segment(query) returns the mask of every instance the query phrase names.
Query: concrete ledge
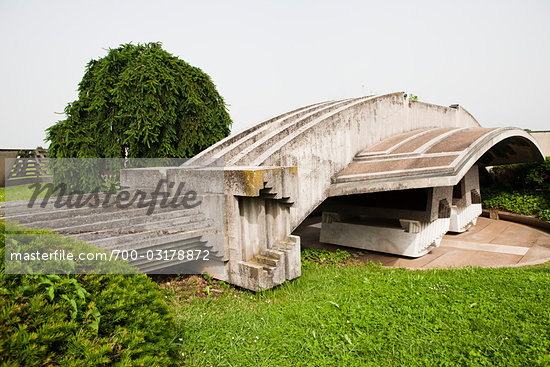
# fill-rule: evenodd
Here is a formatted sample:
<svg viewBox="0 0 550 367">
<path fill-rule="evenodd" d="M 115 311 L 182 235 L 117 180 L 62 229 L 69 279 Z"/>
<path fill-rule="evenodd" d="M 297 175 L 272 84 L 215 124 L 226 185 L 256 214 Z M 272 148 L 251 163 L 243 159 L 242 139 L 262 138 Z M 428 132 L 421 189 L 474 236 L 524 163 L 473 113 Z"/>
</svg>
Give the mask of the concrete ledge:
<svg viewBox="0 0 550 367">
<path fill-rule="evenodd" d="M 494 209 L 483 209 L 481 216 L 489 218 L 498 220 L 500 219 L 518 223 L 550 231 L 550 222 L 531 217 L 513 213 Z"/>
</svg>

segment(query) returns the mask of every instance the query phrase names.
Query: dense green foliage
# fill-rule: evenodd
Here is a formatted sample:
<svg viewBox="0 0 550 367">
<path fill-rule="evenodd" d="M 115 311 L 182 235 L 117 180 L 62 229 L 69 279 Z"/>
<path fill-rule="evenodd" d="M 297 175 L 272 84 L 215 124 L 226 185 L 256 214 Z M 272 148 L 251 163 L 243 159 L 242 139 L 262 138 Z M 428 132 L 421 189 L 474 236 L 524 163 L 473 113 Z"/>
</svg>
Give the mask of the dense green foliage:
<svg viewBox="0 0 550 367">
<path fill-rule="evenodd" d="M 447 366 L 454 365 L 549 366 L 550 359 L 550 267 L 509 268 L 493 269 L 469 268 L 453 270 L 423 270 L 389 269 L 375 264 L 322 264 L 306 260 L 300 278 L 268 291 L 256 294 L 249 292 L 225 292 L 220 298 L 196 297 L 178 311 L 185 365 L 262 366 L 390 366 Z M 307 257 L 331 257 L 324 253 L 315 255 L 308 249 Z"/>
<path fill-rule="evenodd" d="M 541 189 L 550 190 L 550 157 L 546 157 L 546 161 L 522 164 L 508 165 L 493 167 L 492 174 L 497 184 L 505 187 L 509 187 L 513 189 Z"/>
<path fill-rule="evenodd" d="M 483 206 L 487 208 L 496 208 L 524 215 L 538 215 L 539 219 L 550 220 L 550 156 L 544 162 L 512 165 L 494 167 L 492 171 L 494 182 L 491 186 L 482 188 Z"/>
<path fill-rule="evenodd" d="M 137 44 L 126 44 L 110 50 L 105 57 L 89 62 L 84 76 L 79 85 L 79 98 L 65 107 L 66 119 L 55 124 L 47 130 L 47 138 L 51 143 L 49 149 L 50 157 L 59 158 L 110 158 L 131 157 L 140 158 L 163 157 L 189 158 L 229 134 L 231 121 L 224 102 L 208 75 L 162 49 L 160 43 Z"/>
<path fill-rule="evenodd" d="M 157 285 L 144 275 L 22 275 L 6 274 L 4 266 L 4 222 L 0 222 L 0 361 L 9 366 L 34 366 L 53 365 L 78 366 L 121 365 L 162 366 L 175 364 L 173 318 Z M 57 237 L 61 246 L 68 240 Z"/>
<path fill-rule="evenodd" d="M 501 209 L 515 213 L 525 215 L 539 214 L 545 210 L 550 209 L 550 193 L 548 192 L 529 190 L 512 190 L 497 187 L 497 188 L 482 189 L 483 202 L 483 206 L 489 208 L 496 208 Z"/>
</svg>

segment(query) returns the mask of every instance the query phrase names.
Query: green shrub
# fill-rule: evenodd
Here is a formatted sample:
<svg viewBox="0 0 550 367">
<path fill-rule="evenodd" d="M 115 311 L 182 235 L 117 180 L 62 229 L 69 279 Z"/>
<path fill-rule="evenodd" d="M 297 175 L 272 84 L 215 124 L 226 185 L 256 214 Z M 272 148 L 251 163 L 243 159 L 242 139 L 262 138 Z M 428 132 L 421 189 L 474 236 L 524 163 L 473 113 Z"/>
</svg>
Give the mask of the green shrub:
<svg viewBox="0 0 550 367">
<path fill-rule="evenodd" d="M 550 196 L 548 192 L 541 192 L 525 190 L 508 191 L 506 188 L 491 188 L 487 189 L 482 189 L 483 206 L 487 208 L 497 208 L 523 215 L 530 215 L 537 214 L 546 209 L 550 209 Z"/>
<path fill-rule="evenodd" d="M 6 274 L 4 263 L 5 250 L 4 223 L 0 221 L 0 336 L 0 360 L 7 365 L 41 366 L 46 365 L 93 366 L 109 364 L 122 365 L 162 366 L 171 364 L 174 359 L 174 319 L 157 285 L 144 275 L 28 275 Z"/>
<path fill-rule="evenodd" d="M 487 208 L 495 208 L 504 210 L 523 215 L 536 215 L 543 220 L 550 220 L 550 156 L 543 162 L 509 165 L 493 167 L 491 174 L 494 180 L 493 184 L 489 187 L 482 188 L 483 206 Z"/>
<path fill-rule="evenodd" d="M 547 157 L 545 161 L 539 162 L 521 164 L 507 165 L 493 167 L 491 173 L 496 184 L 501 187 L 508 187 L 512 189 L 539 189 L 548 190 L 550 187 L 550 157 Z"/>
<path fill-rule="evenodd" d="M 550 221 L 550 209 L 544 209 L 539 212 L 539 219 L 543 220 Z"/>
<path fill-rule="evenodd" d="M 161 43 L 124 44 L 115 49 L 110 49 L 104 57 L 89 62 L 84 75 L 78 87 L 79 95 L 77 100 L 68 104 L 65 110 L 66 118 L 47 129 L 47 138 L 50 142 L 49 155 L 53 158 L 82 158 L 86 157 L 131 158 L 190 157 L 229 135 L 232 122 L 226 108 L 226 104 L 209 76 L 200 69 L 192 66 L 162 49 Z"/>
</svg>

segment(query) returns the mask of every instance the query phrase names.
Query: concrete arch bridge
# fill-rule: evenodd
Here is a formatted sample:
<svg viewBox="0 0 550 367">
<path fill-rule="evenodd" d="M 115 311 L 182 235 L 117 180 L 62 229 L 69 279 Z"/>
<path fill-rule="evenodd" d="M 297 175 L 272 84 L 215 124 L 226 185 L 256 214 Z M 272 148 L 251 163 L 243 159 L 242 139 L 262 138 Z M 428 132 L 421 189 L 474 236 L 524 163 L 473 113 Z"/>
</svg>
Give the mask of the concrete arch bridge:
<svg viewBox="0 0 550 367">
<path fill-rule="evenodd" d="M 422 256 L 438 245 L 443 235 L 449 231 L 461 232 L 474 225 L 481 212 L 478 167 L 543 160 L 543 156 L 535 140 L 526 131 L 516 128 L 483 128 L 470 113 L 457 105 L 446 107 L 410 100 L 402 92 L 320 103 L 297 109 L 263 122 L 213 145 L 180 167 L 169 169 L 164 173 L 175 181 L 194 175 L 193 163 L 206 158 L 224 159 L 224 273 L 212 275 L 236 285 L 253 290 L 266 289 L 300 276 L 300 238 L 290 233 L 313 211 L 322 211 L 323 219 L 320 241 L 348 246 L 415 257 Z M 201 168 L 197 180 L 208 168 Z M 137 182 L 140 178 L 134 177 L 131 182 Z"/>
</svg>

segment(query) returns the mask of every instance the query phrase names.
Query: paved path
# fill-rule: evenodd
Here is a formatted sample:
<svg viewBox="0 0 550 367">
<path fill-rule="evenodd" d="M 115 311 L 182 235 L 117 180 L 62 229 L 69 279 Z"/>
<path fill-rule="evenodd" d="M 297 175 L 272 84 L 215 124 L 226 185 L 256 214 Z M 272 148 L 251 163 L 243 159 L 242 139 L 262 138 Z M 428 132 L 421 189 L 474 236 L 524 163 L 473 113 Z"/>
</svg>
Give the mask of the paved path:
<svg viewBox="0 0 550 367">
<path fill-rule="evenodd" d="M 408 258 L 400 256 L 338 246 L 319 242 L 320 222 L 320 217 L 307 219 L 294 233 L 302 237 L 302 246 L 316 248 L 325 248 L 329 250 L 342 249 L 349 252 L 360 261 L 372 261 L 390 267 L 421 268 L 444 268 L 472 266 L 490 267 L 517 266 L 545 263 L 550 260 L 550 234 L 546 232 L 520 224 L 501 220 L 498 221 L 480 217 L 476 226 L 461 234 L 447 234 L 439 247 L 434 249 L 428 254 L 419 258 Z"/>
</svg>

